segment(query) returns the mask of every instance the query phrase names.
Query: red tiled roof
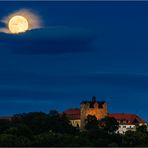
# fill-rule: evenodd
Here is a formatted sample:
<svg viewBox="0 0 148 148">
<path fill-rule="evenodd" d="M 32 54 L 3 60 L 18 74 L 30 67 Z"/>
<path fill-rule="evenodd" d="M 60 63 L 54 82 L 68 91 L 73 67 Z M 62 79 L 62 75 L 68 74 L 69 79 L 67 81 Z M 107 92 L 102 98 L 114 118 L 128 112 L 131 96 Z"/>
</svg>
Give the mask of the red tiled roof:
<svg viewBox="0 0 148 148">
<path fill-rule="evenodd" d="M 120 119 L 121 123 L 125 124 L 122 122 L 123 120 L 128 121 L 126 124 L 134 124 L 135 120 L 136 121 L 139 123 L 145 123 L 145 121 L 136 115 L 135 114 L 131 114 L 117 113 L 109 113 L 108 115 L 109 117 L 113 117 L 117 120 L 119 121 Z M 63 112 L 64 113 L 72 120 L 79 119 L 80 119 L 80 109 L 68 109 Z"/>
<path fill-rule="evenodd" d="M 130 124 L 134 123 L 135 120 L 140 123 L 144 123 L 145 121 L 136 115 L 134 114 L 130 114 L 118 113 L 114 113 L 112 114 L 108 114 L 109 117 L 113 117 L 117 120 L 124 121 L 125 120 L 130 122 L 128 123 L 132 123 Z"/>
<path fill-rule="evenodd" d="M 72 120 L 79 119 L 80 119 L 80 109 L 68 109 L 63 112 Z"/>
<path fill-rule="evenodd" d="M 0 120 L 11 120 L 13 118 L 10 116 L 0 116 Z"/>
</svg>

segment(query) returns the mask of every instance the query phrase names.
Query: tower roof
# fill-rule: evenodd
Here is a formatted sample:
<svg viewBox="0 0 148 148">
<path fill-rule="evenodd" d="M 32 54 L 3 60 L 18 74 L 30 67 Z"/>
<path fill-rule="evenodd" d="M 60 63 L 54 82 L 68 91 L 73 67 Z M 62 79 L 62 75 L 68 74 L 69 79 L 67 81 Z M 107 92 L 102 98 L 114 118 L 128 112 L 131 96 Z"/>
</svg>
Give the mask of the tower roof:
<svg viewBox="0 0 148 148">
<path fill-rule="evenodd" d="M 94 103 L 92 104 L 97 103 L 101 105 L 102 105 L 107 102 L 103 101 L 97 101 L 96 97 L 94 96 L 93 95 L 92 100 L 88 100 L 90 101 L 86 100 L 83 101 L 79 104 L 87 104 L 87 103 L 91 104 Z"/>
<path fill-rule="evenodd" d="M 92 103 L 94 101 L 90 101 L 84 100 L 86 101 L 82 101 L 81 104 Z M 103 104 L 107 102 L 104 101 L 95 101 L 99 104 Z"/>
</svg>

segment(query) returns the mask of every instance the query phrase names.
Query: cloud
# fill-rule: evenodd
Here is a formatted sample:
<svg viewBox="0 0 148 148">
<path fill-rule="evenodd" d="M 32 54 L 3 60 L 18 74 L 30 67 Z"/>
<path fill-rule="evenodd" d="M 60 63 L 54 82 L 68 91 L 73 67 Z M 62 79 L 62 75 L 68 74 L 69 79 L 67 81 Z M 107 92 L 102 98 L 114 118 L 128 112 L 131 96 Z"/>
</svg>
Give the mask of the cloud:
<svg viewBox="0 0 148 148">
<path fill-rule="evenodd" d="M 106 90 L 107 88 L 111 90 L 112 89 L 116 91 L 117 89 L 121 89 L 119 90 L 124 91 L 126 88 L 126 90 L 131 92 L 137 90 L 135 91 L 143 92 L 147 91 L 147 86 L 146 88 L 148 81 L 148 74 L 136 73 L 106 73 L 100 72 L 102 73 L 91 73 L 87 75 L 83 76 L 83 80 L 84 79 L 90 84 L 92 84 L 96 86 L 101 85 L 99 86 L 105 87 L 102 89 Z M 117 91 L 116 93 L 118 93 Z"/>
<path fill-rule="evenodd" d="M 46 97 L 49 91 L 57 92 L 57 91 L 65 93 L 69 93 L 73 94 L 78 93 L 86 95 L 96 93 L 103 94 L 122 95 L 140 93 L 142 94 L 147 92 L 148 75 L 130 73 L 125 74 L 113 73 L 88 74 L 66 75 L 58 75 L 42 74 L 38 74 L 35 72 L 14 71 L 0 71 L 0 95 L 1 97 L 1 93 L 5 94 L 4 90 L 9 90 L 7 91 L 13 90 L 12 92 L 16 89 L 15 93 L 17 91 L 21 92 L 26 91 L 32 92 L 31 91 L 35 94 L 34 92 L 39 92 L 38 96 L 41 91 Z M 7 93 L 9 95 L 12 93 Z"/>
<path fill-rule="evenodd" d="M 22 54 L 52 54 L 50 53 L 56 54 L 61 53 L 78 52 L 82 52 L 89 51 L 93 50 L 92 43 L 96 37 L 95 33 L 92 32 L 84 29 L 73 28 L 63 27 L 48 27 L 50 28 L 46 28 L 34 29 L 21 34 L 16 34 L 18 35 L 12 34 L 0 33 L 0 42 L 7 46 L 11 49 L 13 53 Z"/>
</svg>

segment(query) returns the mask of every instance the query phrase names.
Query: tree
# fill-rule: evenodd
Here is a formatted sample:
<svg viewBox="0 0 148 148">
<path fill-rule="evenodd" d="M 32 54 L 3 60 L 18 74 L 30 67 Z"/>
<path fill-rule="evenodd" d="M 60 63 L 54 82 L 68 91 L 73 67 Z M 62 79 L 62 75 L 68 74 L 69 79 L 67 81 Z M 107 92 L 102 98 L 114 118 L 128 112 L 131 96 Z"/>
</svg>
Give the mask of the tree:
<svg viewBox="0 0 148 148">
<path fill-rule="evenodd" d="M 11 122 L 8 120 L 4 119 L 0 119 L 0 133 L 2 133 L 11 126 Z"/>
<path fill-rule="evenodd" d="M 99 123 L 96 117 L 97 116 L 88 115 L 86 121 L 85 129 L 89 130 L 92 129 L 98 129 L 98 125 Z"/>
<path fill-rule="evenodd" d="M 106 117 L 102 119 L 101 119 L 99 124 L 103 129 L 109 133 L 113 133 L 112 134 L 116 132 L 116 131 L 119 127 L 119 125 L 116 119 L 112 117 Z"/>
<path fill-rule="evenodd" d="M 70 121 L 66 115 L 64 114 L 58 115 L 60 114 L 56 114 L 52 115 L 54 114 L 51 115 L 50 113 L 49 118 L 49 122 L 50 130 L 54 131 L 52 132 L 61 133 L 75 134 L 79 131 L 74 127 L 73 127 Z"/>
<path fill-rule="evenodd" d="M 50 110 L 49 112 L 49 116 L 59 116 L 59 113 L 55 110 Z"/>
<path fill-rule="evenodd" d="M 46 114 L 42 112 L 29 112 L 31 113 L 22 114 L 18 114 L 13 117 L 15 118 L 12 118 L 12 121 L 14 125 L 19 124 L 23 124 L 30 128 L 34 134 L 38 134 L 42 132 L 45 132 L 49 130 L 49 116 Z"/>
<path fill-rule="evenodd" d="M 28 138 L 24 136 L 19 136 L 17 139 L 17 148 L 18 146 L 21 147 L 29 147 L 27 146 L 31 147 L 32 145 L 31 140 Z"/>
<path fill-rule="evenodd" d="M 17 146 L 17 143 L 18 141 L 16 136 L 8 134 L 1 134 L 0 137 L 0 146 L 3 147 L 12 147 Z"/>
<path fill-rule="evenodd" d="M 23 124 L 18 124 L 16 125 L 11 127 L 4 132 L 7 134 L 15 135 L 19 137 L 20 136 L 31 137 L 32 135 L 32 131 L 31 130 L 27 125 Z"/>
<path fill-rule="evenodd" d="M 123 145 L 123 146 L 134 147 L 146 146 L 147 148 L 148 144 L 148 135 L 145 133 L 138 131 L 133 131 L 135 132 L 129 131 L 128 130 L 125 134 L 124 136 L 123 134 L 123 141 L 122 139 Z"/>
<path fill-rule="evenodd" d="M 145 133 L 147 132 L 147 126 L 145 125 L 141 125 L 143 126 L 139 126 L 136 128 L 136 132 L 137 131 Z"/>
</svg>

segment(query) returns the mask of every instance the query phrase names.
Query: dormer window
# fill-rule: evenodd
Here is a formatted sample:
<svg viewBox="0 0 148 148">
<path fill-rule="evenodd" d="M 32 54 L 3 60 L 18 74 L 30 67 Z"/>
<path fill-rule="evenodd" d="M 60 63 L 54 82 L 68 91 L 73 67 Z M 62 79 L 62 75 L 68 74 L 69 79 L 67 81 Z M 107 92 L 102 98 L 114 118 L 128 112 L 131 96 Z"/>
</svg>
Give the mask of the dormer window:
<svg viewBox="0 0 148 148">
<path fill-rule="evenodd" d="M 103 108 L 103 104 L 101 103 L 99 103 L 98 106 L 98 108 Z"/>
</svg>

